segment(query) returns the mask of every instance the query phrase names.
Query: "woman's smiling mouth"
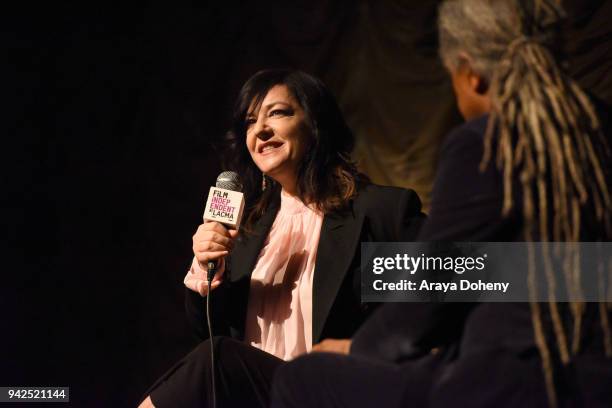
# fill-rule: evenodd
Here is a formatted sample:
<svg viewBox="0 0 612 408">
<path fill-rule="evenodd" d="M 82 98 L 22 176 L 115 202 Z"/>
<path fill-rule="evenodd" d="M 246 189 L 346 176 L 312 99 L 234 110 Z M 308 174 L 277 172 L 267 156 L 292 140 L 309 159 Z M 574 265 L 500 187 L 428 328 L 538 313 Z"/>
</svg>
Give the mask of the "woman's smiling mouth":
<svg viewBox="0 0 612 408">
<path fill-rule="evenodd" d="M 264 155 L 272 153 L 278 148 L 284 144 L 281 142 L 267 142 L 263 144 L 258 148 L 258 152 L 262 155 Z"/>
</svg>

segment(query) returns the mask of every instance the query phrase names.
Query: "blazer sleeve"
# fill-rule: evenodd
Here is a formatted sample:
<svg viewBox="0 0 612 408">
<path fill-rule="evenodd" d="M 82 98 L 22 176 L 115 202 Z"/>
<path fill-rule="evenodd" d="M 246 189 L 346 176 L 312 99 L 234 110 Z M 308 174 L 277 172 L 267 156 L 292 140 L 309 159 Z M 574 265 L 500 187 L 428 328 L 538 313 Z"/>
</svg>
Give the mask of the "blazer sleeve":
<svg viewBox="0 0 612 408">
<path fill-rule="evenodd" d="M 400 362 L 404 360 L 416 358 L 429 354 L 433 348 L 444 346 L 456 339 L 462 328 L 465 317 L 474 304 L 467 303 L 387 303 L 377 309 L 357 332 L 352 341 L 350 353 L 392 362 Z"/>
<path fill-rule="evenodd" d="M 229 301 L 230 289 L 228 282 L 224 282 L 210 293 L 210 302 L 212 331 L 214 336 L 221 335 L 228 336 L 230 332 L 227 313 Z M 209 338 L 206 311 L 206 305 L 207 297 L 203 297 L 198 293 L 185 287 L 185 308 L 187 319 L 197 338 L 202 341 Z"/>
<path fill-rule="evenodd" d="M 185 289 L 185 308 L 188 321 L 198 339 L 202 341 L 208 339 L 209 335 L 206 317 L 206 298 L 195 292 L 189 289 Z M 226 303 L 225 299 L 228 297 L 227 290 L 220 286 L 212 292 L 211 299 L 211 319 L 213 335 L 230 336 L 230 330 L 227 324 L 227 318 L 224 316 Z"/>
</svg>

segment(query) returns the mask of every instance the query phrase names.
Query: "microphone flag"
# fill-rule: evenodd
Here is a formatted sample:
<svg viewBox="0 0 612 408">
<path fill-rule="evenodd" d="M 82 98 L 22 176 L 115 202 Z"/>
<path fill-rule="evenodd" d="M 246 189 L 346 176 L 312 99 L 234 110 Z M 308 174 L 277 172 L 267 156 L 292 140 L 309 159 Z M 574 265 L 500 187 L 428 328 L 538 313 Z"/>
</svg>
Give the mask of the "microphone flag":
<svg viewBox="0 0 612 408">
<path fill-rule="evenodd" d="M 223 224 L 232 229 L 239 229 L 239 227 L 244 207 L 244 196 L 242 192 L 229 190 L 217 187 L 211 187 L 209 193 L 203 217 L 205 221 L 215 221 Z"/>
</svg>

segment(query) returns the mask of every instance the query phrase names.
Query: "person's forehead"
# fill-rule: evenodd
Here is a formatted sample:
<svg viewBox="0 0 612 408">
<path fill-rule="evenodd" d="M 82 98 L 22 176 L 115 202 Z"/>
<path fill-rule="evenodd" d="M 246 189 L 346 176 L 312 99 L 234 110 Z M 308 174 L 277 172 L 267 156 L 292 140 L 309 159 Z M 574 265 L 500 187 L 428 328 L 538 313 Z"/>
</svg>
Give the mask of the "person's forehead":
<svg viewBox="0 0 612 408">
<path fill-rule="evenodd" d="M 278 84 L 270 88 L 267 93 L 263 100 L 262 104 L 270 103 L 273 100 L 294 100 L 293 96 L 286 85 L 282 84 Z"/>
<path fill-rule="evenodd" d="M 283 103 L 293 105 L 298 103 L 286 85 L 282 84 L 277 84 L 270 88 L 262 99 L 256 100 L 260 98 L 254 98 L 248 110 L 249 114 L 257 115 L 261 109 L 266 110 L 278 103 Z"/>
</svg>

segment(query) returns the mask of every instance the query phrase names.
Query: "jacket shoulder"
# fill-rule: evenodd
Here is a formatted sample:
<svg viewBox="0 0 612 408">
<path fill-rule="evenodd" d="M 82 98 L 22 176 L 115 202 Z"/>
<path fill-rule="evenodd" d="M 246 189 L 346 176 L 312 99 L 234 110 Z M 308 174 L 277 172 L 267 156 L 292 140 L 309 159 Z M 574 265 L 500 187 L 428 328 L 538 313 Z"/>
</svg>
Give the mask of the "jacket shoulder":
<svg viewBox="0 0 612 408">
<path fill-rule="evenodd" d="M 366 221 L 369 233 L 368 240 L 383 242 L 388 241 L 414 241 L 426 216 L 421 211 L 421 202 L 416 192 L 410 189 L 395 187 L 382 186 L 371 184 L 361 189 L 353 207 L 355 215 L 363 217 Z"/>
<path fill-rule="evenodd" d="M 365 184 L 359 191 L 354 204 L 355 211 L 361 211 L 368 213 L 372 211 L 379 212 L 389 212 L 390 209 L 405 206 L 407 211 L 418 213 L 421 211 L 421 202 L 417 194 L 414 190 L 400 187 L 384 186 L 373 184 Z"/>
</svg>

